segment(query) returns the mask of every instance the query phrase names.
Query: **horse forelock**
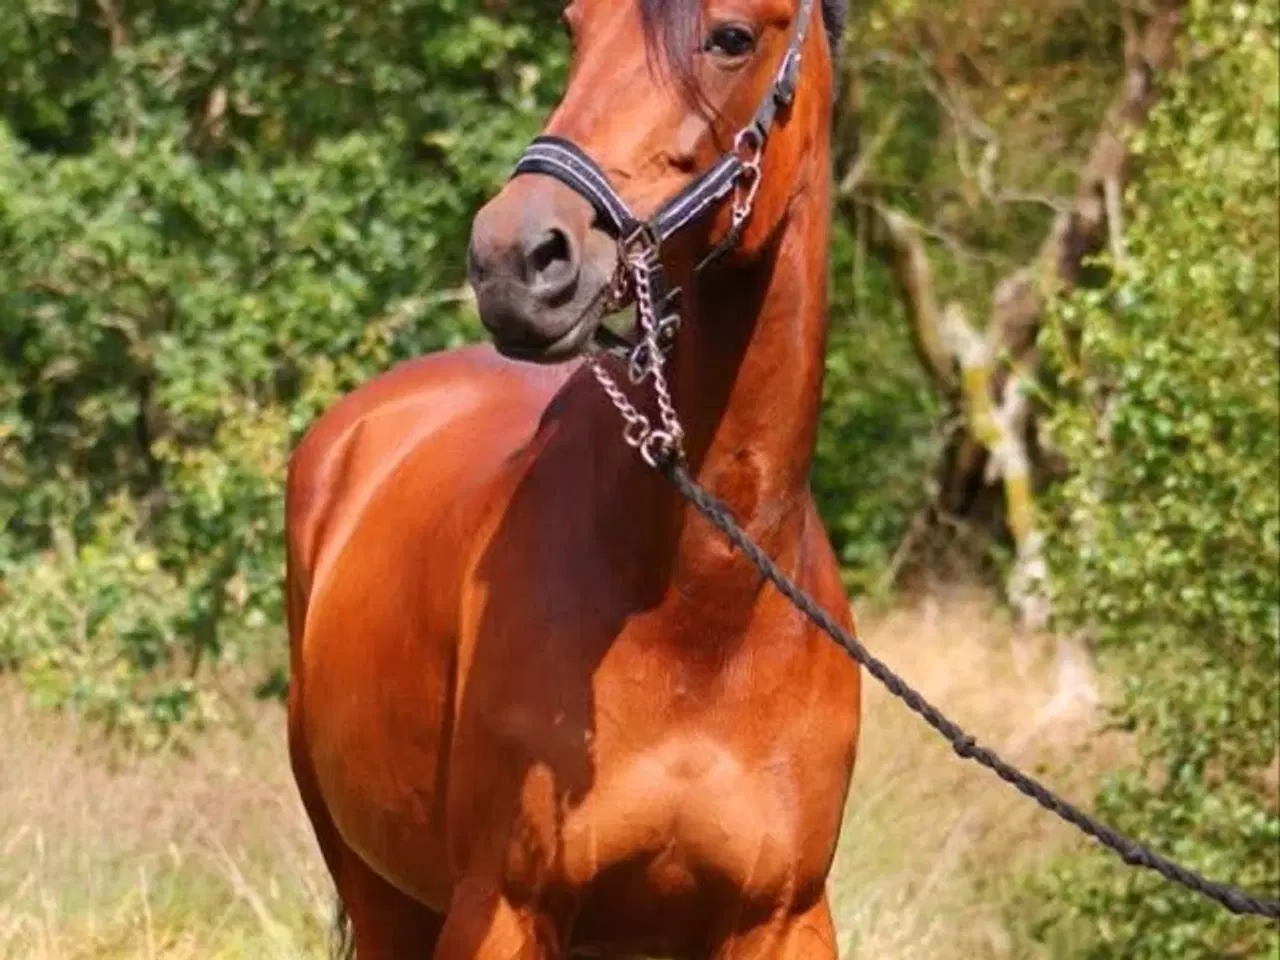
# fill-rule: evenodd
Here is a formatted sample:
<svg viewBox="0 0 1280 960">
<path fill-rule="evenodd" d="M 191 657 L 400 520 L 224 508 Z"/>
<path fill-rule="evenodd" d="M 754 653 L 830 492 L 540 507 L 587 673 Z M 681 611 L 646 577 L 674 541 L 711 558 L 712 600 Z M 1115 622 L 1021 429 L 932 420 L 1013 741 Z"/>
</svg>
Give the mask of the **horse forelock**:
<svg viewBox="0 0 1280 960">
<path fill-rule="evenodd" d="M 641 0 L 641 11 L 646 46 L 651 50 L 660 53 L 662 62 L 671 67 L 679 79 L 686 84 L 692 84 L 693 58 L 699 48 L 698 31 L 702 0 Z M 849 11 L 849 0 L 821 0 L 822 15 L 833 62 L 838 57 Z"/>
</svg>

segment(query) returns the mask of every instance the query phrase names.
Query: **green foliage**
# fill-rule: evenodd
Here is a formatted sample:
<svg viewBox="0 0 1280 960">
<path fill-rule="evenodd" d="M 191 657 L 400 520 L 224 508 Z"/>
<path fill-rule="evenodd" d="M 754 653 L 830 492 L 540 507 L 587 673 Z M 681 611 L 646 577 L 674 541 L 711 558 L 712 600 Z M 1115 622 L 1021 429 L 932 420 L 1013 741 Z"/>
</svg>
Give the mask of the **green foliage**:
<svg viewBox="0 0 1280 960">
<path fill-rule="evenodd" d="M 263 0 L 259 3 L 88 5 L 30 0 L 5 13 L 0 62 L 15 66 L 0 93 L 11 125 L 0 124 L 0 572 L 0 654 L 46 701 L 73 705 L 119 729 L 147 736 L 204 710 L 214 688 L 199 673 L 207 666 L 281 657 L 281 483 L 288 444 L 330 401 L 396 360 L 476 336 L 461 290 L 469 217 L 503 179 L 517 150 L 535 131 L 563 76 L 565 47 L 548 4 L 486 14 L 470 4 L 409 0 L 372 8 L 313 0 Z"/>
<path fill-rule="evenodd" d="M 135 739 L 150 743 L 181 721 L 217 716 L 217 689 L 278 671 L 283 661 L 281 483 L 289 443 L 336 397 L 400 359 L 470 340 L 480 333 L 463 291 L 466 239 L 474 212 L 497 187 L 561 90 L 567 64 L 557 2 L 466 4 L 452 0 L 399 0 L 371 7 L 324 0 L 213 0 L 205 4 L 80 4 L 62 0 L 20 0 L 6 11 L 0 59 L 6 65 L 0 138 L 0 668 L 18 671 L 44 702 L 74 707 Z M 883 564 L 914 502 L 927 448 L 909 438 L 928 429 L 932 406 L 901 326 L 889 310 L 854 302 L 854 244 L 838 227 L 829 408 L 818 465 L 821 500 L 857 583 Z M 874 280 L 861 293 L 892 302 L 888 288 Z"/>
<path fill-rule="evenodd" d="M 1115 723 L 1135 735 L 1139 758 L 1132 768 L 1106 782 L 1096 801 L 1100 816 L 1196 869 L 1274 897 L 1280 892 L 1280 732 L 1277 727 L 1280 698 L 1280 252 L 1276 158 L 1280 145 L 1276 7 L 1195 0 L 1188 9 L 1188 49 L 1196 61 L 1176 79 L 1139 145 L 1146 174 L 1132 201 L 1128 257 L 1106 290 L 1078 295 L 1062 306 L 1044 341 L 1057 375 L 1052 435 L 1072 465 L 1072 476 L 1056 495 L 1057 521 L 1053 555 L 1059 613 L 1069 626 L 1085 628 L 1126 680 Z M 1071 861 L 1058 874 L 1052 897 L 1068 919 L 1046 933 L 1052 942 L 1069 936 L 1071 957 L 1180 958 L 1275 957 L 1280 941 L 1262 922 L 1235 919 L 1205 901 L 1095 854 Z"/>
<path fill-rule="evenodd" d="M 938 423 L 940 402 L 916 358 L 907 323 L 884 268 L 878 264 L 864 266 L 852 237 L 842 229 L 833 235 L 830 322 L 824 391 L 824 414 L 815 457 L 814 491 L 851 589 L 858 592 L 875 589 L 915 513 L 928 498 L 926 486 L 942 444 Z"/>
<path fill-rule="evenodd" d="M 989 310 L 991 288 L 1008 272 L 1029 262 L 1044 237 L 1059 204 L 1073 193 L 1079 166 L 1091 147 L 1103 109 L 1115 90 L 1122 64 L 1121 5 L 1109 0 L 1040 0 L 1033 2 L 922 3 L 918 0 L 883 0 L 855 5 L 851 35 L 863 64 L 859 73 L 861 124 L 875 152 L 873 180 L 877 199 L 930 226 L 929 254 L 936 270 L 940 303 L 957 297 L 976 319 Z"/>
<path fill-rule="evenodd" d="M 0 670 L 17 671 L 40 702 L 75 709 L 135 743 L 155 744 L 189 721 L 217 721 L 226 684 L 257 679 L 283 662 L 281 486 L 288 445 L 337 396 L 401 359 L 478 336 L 461 288 L 469 220 L 542 121 L 566 74 L 557 2 L 213 0 L 200 4 L 10 0 L 0 37 L 0 479 Z M 1043 347 L 1055 377 L 1050 433 L 1074 471 L 1051 502 L 1051 549 L 1063 625 L 1086 629 L 1129 680 L 1115 720 L 1138 737 L 1139 763 L 1100 792 L 1102 816 L 1205 872 L 1273 893 L 1280 884 L 1276 708 L 1280 693 L 1280 505 L 1280 349 L 1275 155 L 1279 146 L 1275 6 L 1193 0 L 1188 21 L 1196 64 L 1174 84 L 1142 142 L 1142 186 L 1131 201 L 1128 259 L 1106 290 L 1081 293 L 1059 307 Z M 884 56 L 863 61 L 861 97 L 867 129 L 886 132 L 876 160 L 877 190 L 933 227 L 940 293 L 980 308 L 995 278 L 1035 250 L 1053 210 L 1044 193 L 1070 191 L 1073 171 L 1118 77 L 1120 7 L 1102 0 L 924 5 L 912 0 L 855 4 L 853 55 L 874 46 Z M 866 266 L 847 222 L 833 236 L 831 334 L 815 486 L 852 586 L 867 587 L 884 567 L 918 504 L 937 448 L 938 410 L 883 269 Z M 1057 917 L 1043 933 L 1074 957 L 1262 957 L 1275 943 L 1266 930 L 1096 856 L 1064 863 L 1050 891 Z M 977 189 L 979 163 L 990 162 L 995 192 Z"/>
<path fill-rule="evenodd" d="M 140 746 L 157 746 L 177 721 L 204 721 L 216 717 L 216 702 L 210 692 L 198 688 L 189 662 L 176 662 L 174 651 L 188 646 L 184 633 L 190 627 L 181 580 L 159 567 L 155 550 L 138 538 L 138 520 L 128 500 L 118 498 L 96 516 L 92 535 L 80 544 L 59 530 L 49 550 L 37 560 L 12 568 L 5 582 L 8 601 L 0 606 L 0 662 L 22 664 L 25 681 L 38 703 L 72 707 L 110 732 Z"/>
</svg>

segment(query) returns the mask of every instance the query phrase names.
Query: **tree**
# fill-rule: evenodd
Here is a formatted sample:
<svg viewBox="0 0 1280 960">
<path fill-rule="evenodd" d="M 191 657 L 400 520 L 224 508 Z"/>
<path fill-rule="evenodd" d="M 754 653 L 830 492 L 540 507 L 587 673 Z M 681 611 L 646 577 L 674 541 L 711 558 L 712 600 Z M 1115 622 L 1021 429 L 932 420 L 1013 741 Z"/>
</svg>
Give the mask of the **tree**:
<svg viewBox="0 0 1280 960">
<path fill-rule="evenodd" d="M 1202 871 L 1272 895 L 1280 888 L 1280 578 L 1280 233 L 1276 160 L 1280 139 L 1276 9 L 1251 4 L 1158 3 L 1143 10 L 1064 0 L 1044 6 L 976 3 L 929 14 L 909 2 L 871 6 L 858 29 L 869 45 L 849 67 L 856 96 L 843 117 L 842 210 L 858 226 L 864 246 L 891 278 L 921 366 L 936 386 L 949 424 L 917 541 L 960 524 L 979 531 L 981 547 L 1010 539 L 1008 593 L 1026 622 L 1080 633 L 1126 684 L 1113 721 L 1134 735 L 1140 762 L 1108 781 L 1096 800 L 1101 817 Z M 1275 932 L 1096 854 L 1065 860 L 1052 883 L 1037 883 L 1040 933 L 1057 955 L 1076 957 L 1264 957 L 1280 948 Z M 1078 97 L 1106 82 L 1115 89 L 1109 109 L 1090 121 Z M 1109 76 L 1107 58 L 1124 67 Z"/>
<path fill-rule="evenodd" d="M 861 225 L 868 249 L 890 269 L 919 358 L 950 412 L 950 426 L 937 463 L 935 492 L 920 532 L 960 520 L 985 530 L 981 543 L 1008 534 L 1014 546 L 1007 593 L 1025 622 L 1038 628 L 1048 621 L 1046 570 L 1034 506 L 1035 490 L 1056 477 L 1061 465 L 1044 443 L 1036 424 L 1037 338 L 1045 307 L 1063 292 L 1098 281 L 1085 266 L 1094 253 L 1123 247 L 1122 195 L 1131 175 L 1129 137 L 1145 120 L 1157 97 L 1157 79 L 1171 66 L 1181 3 L 1166 3 L 1141 20 L 1128 10 L 1062 0 L 1046 7 L 976 3 L 951 12 L 946 36 L 912 6 L 907 28 L 895 20 L 881 25 L 879 43 L 851 64 L 853 88 L 868 91 L 846 108 L 845 129 L 857 130 L 871 113 L 872 132 L 866 139 L 845 135 L 840 188 L 843 211 Z M 1080 103 L 1082 92 L 1110 79 L 1109 63 L 1123 60 L 1116 91 L 1106 112 L 1090 122 Z M 931 135 L 925 145 L 918 132 L 898 133 L 906 114 Z M 971 322 L 974 301 L 983 303 L 984 325 Z M 1009 50 L 1018 50 L 1019 73 L 1010 77 Z M 1051 153 L 1030 144 L 1058 140 L 1062 148 Z M 907 193 L 896 184 L 909 176 Z"/>
</svg>

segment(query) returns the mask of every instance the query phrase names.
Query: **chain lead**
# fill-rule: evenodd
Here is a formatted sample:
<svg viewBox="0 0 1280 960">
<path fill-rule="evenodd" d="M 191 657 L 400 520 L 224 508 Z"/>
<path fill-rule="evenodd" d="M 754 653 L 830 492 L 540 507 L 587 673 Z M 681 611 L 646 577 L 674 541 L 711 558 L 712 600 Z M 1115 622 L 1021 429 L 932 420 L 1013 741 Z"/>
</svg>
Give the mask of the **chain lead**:
<svg viewBox="0 0 1280 960">
<path fill-rule="evenodd" d="M 658 256 L 658 244 L 652 233 L 638 228 L 619 244 L 623 260 L 611 296 L 611 302 L 620 306 L 629 291 L 634 299 L 641 337 L 627 356 L 628 379 L 636 386 L 651 378 L 659 421 L 656 425 L 632 403 L 597 355 L 589 361 L 593 374 L 624 421 L 623 438 L 650 467 L 657 468 L 663 463 L 682 460 L 684 432 L 676 411 L 664 370 L 665 353 L 672 348 L 681 317 L 673 310 L 662 317 L 657 314 L 668 309 L 669 301 L 655 302 L 653 290 L 654 274 L 662 269 Z M 751 212 L 761 183 L 762 138 L 749 127 L 735 137 L 735 150 L 745 156 L 733 200 L 729 240 L 735 242 Z"/>
<path fill-rule="evenodd" d="M 659 318 L 657 314 L 660 304 L 655 304 L 652 284 L 654 271 L 661 268 L 657 258 L 656 246 L 639 245 L 627 253 L 626 264 L 631 280 L 641 337 L 628 357 L 629 378 L 635 385 L 651 378 L 658 409 L 659 424 L 655 424 L 632 403 L 598 357 L 591 360 L 592 373 L 624 420 L 623 441 L 638 451 L 645 463 L 655 468 L 668 459 L 681 459 L 684 432 L 675 409 L 664 369 L 664 348 L 669 346 L 679 322 L 678 316 L 674 314 Z"/>
</svg>

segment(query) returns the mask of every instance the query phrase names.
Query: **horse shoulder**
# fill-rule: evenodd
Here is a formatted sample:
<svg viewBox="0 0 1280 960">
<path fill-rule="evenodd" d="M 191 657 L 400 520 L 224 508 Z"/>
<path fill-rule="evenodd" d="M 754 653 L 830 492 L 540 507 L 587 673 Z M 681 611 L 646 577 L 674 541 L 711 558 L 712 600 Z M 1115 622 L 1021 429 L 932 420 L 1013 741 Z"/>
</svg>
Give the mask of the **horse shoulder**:
<svg viewBox="0 0 1280 960">
<path fill-rule="evenodd" d="M 409 506 L 416 511 L 450 499 L 440 487 L 443 475 L 456 473 L 459 466 L 484 471 L 479 458 L 487 448 L 500 457 L 500 437 L 532 432 L 540 412 L 564 378 L 563 372 L 508 362 L 487 345 L 430 354 L 401 364 L 362 385 L 335 403 L 310 426 L 288 459 L 285 501 L 287 549 L 296 580 L 310 586 L 344 529 L 357 521 L 384 483 L 416 452 L 453 432 L 451 448 L 431 451 L 435 467 L 418 478 L 420 492 Z M 466 422 L 471 436 L 484 442 L 470 444 L 452 428 Z"/>
<path fill-rule="evenodd" d="M 458 604 L 465 572 L 483 521 L 501 494 L 505 465 L 535 431 L 543 409 L 555 390 L 555 380 L 539 370 L 503 360 L 485 348 L 432 355 L 401 365 L 350 393 L 319 418 L 297 446 L 289 465 L 286 510 L 291 648 L 291 746 L 344 843 L 387 876 L 430 902 L 447 901 L 447 890 L 434 883 L 417 887 L 415 865 L 443 857 L 439 787 L 447 769 Z"/>
</svg>

